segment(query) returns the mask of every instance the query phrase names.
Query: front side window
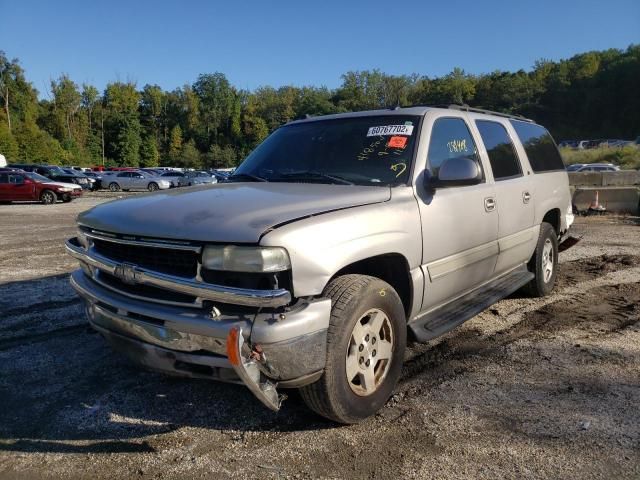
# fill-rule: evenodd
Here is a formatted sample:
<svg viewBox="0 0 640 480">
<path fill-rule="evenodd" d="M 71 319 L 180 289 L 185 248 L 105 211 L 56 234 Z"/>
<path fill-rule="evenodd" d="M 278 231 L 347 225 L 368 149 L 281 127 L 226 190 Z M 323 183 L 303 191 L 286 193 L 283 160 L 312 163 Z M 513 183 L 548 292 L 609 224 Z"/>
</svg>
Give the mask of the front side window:
<svg viewBox="0 0 640 480">
<path fill-rule="evenodd" d="M 428 158 L 428 165 L 432 176 L 437 177 L 441 165 L 448 159 L 459 157 L 466 157 L 471 159 L 478 163 L 478 158 L 476 146 L 467 125 L 463 119 L 459 118 L 441 118 L 436 120 L 433 126 L 429 145 Z"/>
<path fill-rule="evenodd" d="M 522 174 L 521 166 L 516 154 L 514 146 L 504 126 L 497 122 L 478 120 L 476 124 L 487 152 L 495 180 L 502 180 L 523 175 Z"/>
<path fill-rule="evenodd" d="M 547 130 L 540 126 L 532 123 L 516 120 L 510 120 L 525 150 L 533 171 L 537 173 L 541 172 L 565 169 L 561 156 L 551 136 Z"/>
<path fill-rule="evenodd" d="M 4 173 L 0 173 L 0 184 L 4 184 L 9 183 L 8 180 L 8 174 Z"/>
<path fill-rule="evenodd" d="M 9 174 L 8 177 L 8 179 L 9 183 L 14 184 L 22 184 L 24 183 L 24 179 L 22 175 Z"/>
<path fill-rule="evenodd" d="M 406 183 L 409 177 L 420 120 L 420 116 L 408 115 L 371 115 L 295 123 L 279 128 L 251 153 L 230 178 L 243 181 L 250 176 L 277 182 L 330 183 L 350 183 L 362 185 L 386 186 Z"/>
</svg>

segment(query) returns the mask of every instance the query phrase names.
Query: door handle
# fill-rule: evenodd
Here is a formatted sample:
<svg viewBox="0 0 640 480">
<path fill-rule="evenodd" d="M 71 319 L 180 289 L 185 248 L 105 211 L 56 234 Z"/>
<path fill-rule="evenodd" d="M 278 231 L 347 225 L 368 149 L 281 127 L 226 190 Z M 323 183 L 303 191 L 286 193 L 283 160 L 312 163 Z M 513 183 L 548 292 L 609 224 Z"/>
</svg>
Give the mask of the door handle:
<svg viewBox="0 0 640 480">
<path fill-rule="evenodd" d="M 522 195 L 523 203 L 528 204 L 531 198 L 531 197 L 530 193 L 528 191 L 524 191 Z"/>
<path fill-rule="evenodd" d="M 496 202 L 494 198 L 492 197 L 488 197 L 484 199 L 484 203 L 485 209 L 488 212 L 495 210 Z"/>
</svg>

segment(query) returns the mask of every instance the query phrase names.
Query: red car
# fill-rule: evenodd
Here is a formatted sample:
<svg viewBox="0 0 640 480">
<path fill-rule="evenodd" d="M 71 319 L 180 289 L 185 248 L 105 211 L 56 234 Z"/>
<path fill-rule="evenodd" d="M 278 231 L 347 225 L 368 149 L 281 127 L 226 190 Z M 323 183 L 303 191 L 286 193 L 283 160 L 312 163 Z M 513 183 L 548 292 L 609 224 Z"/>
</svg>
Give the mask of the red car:
<svg viewBox="0 0 640 480">
<path fill-rule="evenodd" d="M 45 204 L 52 204 L 59 200 L 67 202 L 82 195 L 82 189 L 79 185 L 67 183 L 56 182 L 36 173 L 16 170 L 14 171 L 0 171 L 0 202 L 3 203 L 14 201 L 39 201 Z"/>
</svg>

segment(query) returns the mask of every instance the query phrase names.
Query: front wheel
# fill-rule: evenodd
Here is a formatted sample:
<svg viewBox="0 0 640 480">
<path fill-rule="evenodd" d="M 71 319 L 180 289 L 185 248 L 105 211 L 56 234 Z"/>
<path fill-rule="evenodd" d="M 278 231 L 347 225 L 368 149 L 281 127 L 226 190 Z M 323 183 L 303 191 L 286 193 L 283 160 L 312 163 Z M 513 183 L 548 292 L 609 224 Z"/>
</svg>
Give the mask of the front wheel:
<svg viewBox="0 0 640 480">
<path fill-rule="evenodd" d="M 337 422 L 346 424 L 355 423 L 372 415 L 382 407 L 390 396 L 400 376 L 406 341 L 406 325 L 404 309 L 400 298 L 391 286 L 378 278 L 362 275 L 344 275 L 330 282 L 323 295 L 332 301 L 331 319 L 327 334 L 327 346 L 325 370 L 321 378 L 312 384 L 301 388 L 301 395 L 307 405 L 318 414 Z"/>
<path fill-rule="evenodd" d="M 44 190 L 41 194 L 40 196 L 40 200 L 42 204 L 48 205 L 53 204 L 56 202 L 56 197 L 55 193 L 49 190 Z"/>
<path fill-rule="evenodd" d="M 109 184 L 109 189 L 111 192 L 115 192 L 120 191 L 120 185 L 115 182 L 113 182 Z"/>
<path fill-rule="evenodd" d="M 558 257 L 558 241 L 556 231 L 549 223 L 543 222 L 541 226 L 537 245 L 534 253 L 528 264 L 528 270 L 534 274 L 534 278 L 523 288 L 530 295 L 534 297 L 542 297 L 548 295 L 553 289 L 557 275 Z"/>
<path fill-rule="evenodd" d="M 150 182 L 148 186 L 148 190 L 151 192 L 157 191 L 159 188 L 158 184 L 154 182 Z"/>
</svg>

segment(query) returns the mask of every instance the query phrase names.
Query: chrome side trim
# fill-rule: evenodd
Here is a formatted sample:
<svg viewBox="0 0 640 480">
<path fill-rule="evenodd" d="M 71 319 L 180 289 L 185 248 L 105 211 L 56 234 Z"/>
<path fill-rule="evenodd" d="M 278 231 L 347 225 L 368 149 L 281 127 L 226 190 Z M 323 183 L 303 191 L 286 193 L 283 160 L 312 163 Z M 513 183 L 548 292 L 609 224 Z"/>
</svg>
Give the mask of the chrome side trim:
<svg viewBox="0 0 640 480">
<path fill-rule="evenodd" d="M 449 274 L 468 266 L 486 259 L 492 256 L 497 256 L 499 253 L 499 248 L 498 241 L 493 241 L 441 259 L 437 260 L 426 265 L 431 281 L 435 280 Z"/>
<path fill-rule="evenodd" d="M 246 289 L 203 283 L 150 270 L 133 265 L 129 265 L 132 275 L 126 280 L 138 284 L 149 285 L 171 291 L 175 291 L 207 300 L 230 304 L 257 307 L 277 307 L 286 305 L 291 302 L 291 293 L 286 289 L 268 290 L 260 290 Z M 73 238 L 65 242 L 67 253 L 78 260 L 93 267 L 106 272 L 117 277 L 116 271 L 122 269 L 122 264 L 107 258 L 95 252 L 89 252 L 77 243 L 77 239 Z"/>
<path fill-rule="evenodd" d="M 528 228 L 524 230 L 504 237 L 499 240 L 500 253 L 502 252 L 533 240 L 534 234 L 533 228 Z"/>
<path fill-rule="evenodd" d="M 121 244 L 137 246 L 153 247 L 173 250 L 192 251 L 199 254 L 203 248 L 199 246 L 187 245 L 174 243 L 155 241 L 146 241 L 130 240 L 122 238 L 107 236 L 93 232 L 83 232 L 84 235 L 89 238 Z"/>
</svg>

